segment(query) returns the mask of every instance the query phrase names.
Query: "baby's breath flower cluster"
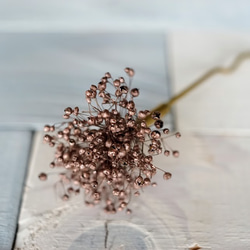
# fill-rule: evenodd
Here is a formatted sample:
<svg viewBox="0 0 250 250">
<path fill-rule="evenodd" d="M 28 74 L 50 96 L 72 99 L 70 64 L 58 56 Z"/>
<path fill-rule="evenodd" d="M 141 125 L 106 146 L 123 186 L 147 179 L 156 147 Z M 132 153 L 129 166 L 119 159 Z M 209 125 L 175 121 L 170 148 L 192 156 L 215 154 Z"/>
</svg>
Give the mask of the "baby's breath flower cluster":
<svg viewBox="0 0 250 250">
<path fill-rule="evenodd" d="M 150 185 L 154 186 L 157 184 L 152 182 L 152 178 L 158 170 L 164 171 L 163 178 L 167 180 L 171 178 L 171 173 L 165 171 L 153 165 L 153 156 L 163 153 L 167 156 L 171 153 L 176 157 L 179 155 L 178 151 L 174 151 L 170 148 L 166 149 L 165 140 L 169 130 L 163 127 L 163 122 L 160 118 L 160 112 L 152 112 L 145 110 L 137 111 L 134 100 L 139 94 L 139 89 L 135 88 L 131 88 L 131 82 L 134 75 L 134 70 L 126 67 L 125 71 L 129 79 L 128 84 L 123 77 L 117 79 L 113 79 L 110 73 L 106 73 L 97 85 L 91 85 L 89 89 L 85 92 L 85 97 L 90 110 L 80 112 L 78 107 L 73 108 L 67 107 L 64 111 L 63 117 L 68 121 L 64 122 L 57 126 L 53 126 L 45 125 L 44 131 L 49 133 L 44 136 L 44 142 L 47 143 L 52 147 L 56 146 L 55 158 L 50 165 L 52 168 L 57 167 L 64 169 L 60 176 L 59 184 L 63 187 L 62 199 L 68 200 L 73 193 L 77 194 L 83 192 L 86 205 L 92 205 L 101 204 L 107 213 L 114 213 L 125 209 L 128 214 L 132 211 L 127 207 L 132 196 L 140 196 L 140 189 Z M 150 115 L 155 121 L 155 130 L 152 130 L 146 125 L 145 118 Z M 42 173 L 38 176 L 42 181 L 47 179 L 47 173 Z M 176 137 L 180 137 L 180 133 L 175 133 Z"/>
</svg>

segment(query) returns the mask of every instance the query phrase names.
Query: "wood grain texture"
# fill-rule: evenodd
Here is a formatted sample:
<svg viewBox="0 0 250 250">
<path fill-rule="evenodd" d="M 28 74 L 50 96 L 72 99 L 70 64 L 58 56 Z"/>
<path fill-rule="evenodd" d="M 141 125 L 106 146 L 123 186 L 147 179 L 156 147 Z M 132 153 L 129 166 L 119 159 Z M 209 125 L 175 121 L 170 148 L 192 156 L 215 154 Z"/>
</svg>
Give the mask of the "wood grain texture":
<svg viewBox="0 0 250 250">
<path fill-rule="evenodd" d="M 0 130 L 0 160 L 1 158 L 0 169 L 1 172 L 0 177 L 0 243 L 0 250 L 8 250 L 12 248 L 13 242 L 15 236 L 18 219 L 20 203 L 21 201 L 24 181 L 25 175 L 27 169 L 29 152 L 31 141 L 32 133 L 25 131 L 6 131 Z"/>
<path fill-rule="evenodd" d="M 181 151 L 180 159 L 160 157 L 156 158 L 155 165 L 173 173 L 173 178 L 167 182 L 163 180 L 161 173 L 154 178 L 159 183 L 156 188 L 146 188 L 140 197 L 133 199 L 131 206 L 134 213 L 130 216 L 122 214 L 107 216 L 97 208 L 84 207 L 82 196 L 77 196 L 65 203 L 59 199 L 53 187 L 57 179 L 56 175 L 50 175 L 48 182 L 39 182 L 37 176 L 40 171 L 50 171 L 47 166 L 51 160 L 52 152 L 46 145 L 41 144 L 42 137 L 38 133 L 36 137 L 36 142 L 33 153 L 19 224 L 16 249 L 72 249 L 106 249 L 119 249 L 188 249 L 196 243 L 204 249 L 218 250 L 223 249 L 248 249 L 250 245 L 249 236 L 250 231 L 248 219 L 250 215 L 249 210 L 250 199 L 246 192 L 250 187 L 249 181 L 250 143 L 250 137 L 220 136 L 204 136 L 184 133 L 180 141 L 172 140 L 171 145 Z"/>
<path fill-rule="evenodd" d="M 214 86 L 210 89 L 211 84 L 207 82 L 204 86 L 206 91 L 198 90 L 185 98 L 176 106 L 177 124 L 183 135 L 180 141 L 171 140 L 172 147 L 180 150 L 181 154 L 179 159 L 156 157 L 155 165 L 171 172 L 174 177 L 168 182 L 163 181 L 161 174 L 155 177 L 159 187 L 145 189 L 145 192 L 131 203 L 133 214 L 129 216 L 122 214 L 111 216 L 104 215 L 98 208 L 90 208 L 83 206 L 83 197 L 77 196 L 66 203 L 58 199 L 58 192 L 54 188 L 57 178 L 56 174 L 51 174 L 47 183 L 40 182 L 37 177 L 41 171 L 52 171 L 47 167 L 53 157 L 53 153 L 50 148 L 42 144 L 42 135 L 38 133 L 35 140 L 19 223 L 19 228 L 16 245 L 16 249 L 77 249 L 81 247 L 87 249 L 145 249 L 191 249 L 196 243 L 204 249 L 248 249 L 250 245 L 249 237 L 250 231 L 248 222 L 250 201 L 247 191 L 250 187 L 248 179 L 249 173 L 250 137 L 236 137 L 237 134 L 244 135 L 248 134 L 249 120 L 243 107 L 248 107 L 248 66 L 246 62 L 231 82 L 225 82 L 225 78 L 215 79 Z M 176 92 L 208 69 L 223 62 L 227 63 L 240 50 L 249 48 L 249 39 L 245 35 L 237 36 L 233 34 L 217 35 L 182 34 L 177 36 L 175 32 L 172 38 L 170 50 L 172 54 L 173 82 Z M 150 98 L 143 99 L 146 105 L 153 104 Z M 66 99 L 62 94 L 62 100 L 61 105 Z M 94 59 L 92 66 L 98 65 Z M 157 104 L 162 100 L 156 98 Z M 195 59 L 194 68 L 191 62 Z M 88 57 L 90 62 L 93 54 Z M 146 88 L 153 85 L 145 84 Z M 73 100 L 69 100 L 71 105 Z"/>
<path fill-rule="evenodd" d="M 250 60 L 246 60 L 233 74 L 227 75 L 217 75 L 208 80 L 177 103 L 175 107 L 176 123 L 179 129 L 182 130 L 216 134 L 241 135 L 250 134 L 250 121 L 248 113 L 250 106 L 250 101 L 249 97 L 250 89 L 249 81 L 250 77 Z M 168 38 L 169 50 L 171 53 L 171 61 L 173 88 L 173 92 L 176 93 L 183 89 L 213 67 L 220 66 L 227 66 L 240 53 L 244 51 L 250 51 L 250 38 L 249 34 L 239 33 L 226 33 L 222 34 L 214 32 L 173 32 Z"/>
<path fill-rule="evenodd" d="M 63 110 L 69 106 L 79 106 L 81 110 L 86 110 L 85 91 L 92 84 L 97 84 L 106 71 L 110 71 L 114 78 L 126 75 L 123 70 L 127 66 L 135 68 L 136 73 L 134 79 L 133 86 L 140 88 L 141 96 L 136 99 L 138 108 L 150 109 L 168 98 L 170 94 L 167 86 L 166 63 L 165 59 L 166 53 L 165 35 L 161 33 L 139 33 L 95 34 L 64 34 L 58 33 L 54 34 L 46 33 L 5 34 L 1 33 L 0 38 L 0 81 L 1 85 L 0 100 L 0 105 L 8 108 L 2 110 L 2 114 L 0 118 L 0 126 L 15 126 L 39 129 L 46 123 L 62 121 Z"/>
<path fill-rule="evenodd" d="M 127 32 L 143 30 L 151 31 L 167 29 L 181 29 L 190 28 L 221 30 L 244 30 L 249 31 L 250 25 L 249 13 L 250 5 L 249 0 L 240 0 L 236 1 L 220 0 L 201 1 L 193 0 L 161 0 L 151 1 L 139 0 L 135 1 L 129 0 L 125 1 L 103 0 L 86 0 L 82 1 L 76 0 L 69 1 L 47 0 L 40 2 L 35 2 L 31 0 L 14 1 L 2 0 L 0 3 L 0 31 L 9 32 L 25 32 L 29 31 L 38 32 L 70 32 L 74 31 L 83 32 L 116 32 L 125 31 Z"/>
</svg>

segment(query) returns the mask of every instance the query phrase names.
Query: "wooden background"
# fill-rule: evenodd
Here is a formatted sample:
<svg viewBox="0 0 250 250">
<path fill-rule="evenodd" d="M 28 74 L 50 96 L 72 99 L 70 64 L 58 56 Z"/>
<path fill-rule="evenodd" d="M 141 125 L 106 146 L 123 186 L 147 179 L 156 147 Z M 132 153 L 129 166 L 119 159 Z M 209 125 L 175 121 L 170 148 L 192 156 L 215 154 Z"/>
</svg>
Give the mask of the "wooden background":
<svg viewBox="0 0 250 250">
<path fill-rule="evenodd" d="M 98 81 L 107 70 L 118 76 L 122 75 L 122 69 L 127 66 L 135 67 L 136 73 L 134 85 L 140 88 L 141 96 L 138 100 L 139 107 L 151 108 L 182 89 L 209 69 L 217 65 L 228 65 L 237 54 L 250 49 L 250 34 L 249 3 L 245 1 L 201 1 L 156 1 L 153 5 L 148 2 L 114 1 L 54 1 L 40 3 L 26 0 L 10 2 L 5 0 L 0 2 L 0 154 L 1 158 L 0 193 L 0 249 L 11 249 L 16 238 L 15 248 L 24 249 L 80 249 L 84 245 L 88 249 L 101 249 L 105 247 L 106 226 L 109 232 L 106 244 L 108 249 L 190 249 L 197 244 L 204 249 L 249 249 L 249 210 L 249 150 L 250 120 L 248 115 L 250 106 L 249 95 L 250 61 L 244 63 L 236 73 L 230 76 L 216 76 L 173 107 L 172 114 L 166 120 L 170 126 L 182 132 L 182 139 L 172 143 L 182 152 L 179 159 L 157 157 L 155 164 L 174 173 L 171 182 L 163 182 L 161 175 L 157 176 L 158 187 L 146 190 L 133 204 L 134 213 L 130 216 L 122 215 L 107 217 L 97 209 L 84 208 L 78 198 L 66 204 L 57 199 L 53 192 L 53 177 L 49 183 L 39 183 L 36 175 L 50 163 L 52 151 L 41 143 L 42 135 L 38 132 L 44 123 L 52 123 L 60 120 L 64 107 L 78 105 L 84 108 L 83 93 L 89 85 Z M 19 207 L 22 199 L 21 213 Z"/>
</svg>

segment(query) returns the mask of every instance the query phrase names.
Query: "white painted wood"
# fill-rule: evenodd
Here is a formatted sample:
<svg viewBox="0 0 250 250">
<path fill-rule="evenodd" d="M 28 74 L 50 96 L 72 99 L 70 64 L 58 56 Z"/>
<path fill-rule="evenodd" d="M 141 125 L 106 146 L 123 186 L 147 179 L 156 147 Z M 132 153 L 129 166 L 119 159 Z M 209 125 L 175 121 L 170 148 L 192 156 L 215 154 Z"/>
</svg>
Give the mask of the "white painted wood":
<svg viewBox="0 0 250 250">
<path fill-rule="evenodd" d="M 250 199 L 245 192 L 250 188 L 248 180 L 249 172 L 250 138 L 231 135 L 248 133 L 248 119 L 241 119 L 246 117 L 245 110 L 240 108 L 249 102 L 246 98 L 248 73 L 248 62 L 235 75 L 222 77 L 214 83 L 215 87 L 209 89 L 212 83 L 208 82 L 184 99 L 176 106 L 177 124 L 183 135 L 182 140 L 170 142 L 174 148 L 178 148 L 182 154 L 179 159 L 157 157 L 155 164 L 173 173 L 172 181 L 164 182 L 160 174 L 156 179 L 159 184 L 157 188 L 146 189 L 140 198 L 134 200 L 131 206 L 134 212 L 131 216 L 121 214 L 113 216 L 104 215 L 98 208 L 91 209 L 83 206 L 82 197 L 78 196 L 66 203 L 60 200 L 52 187 L 56 180 L 56 175 L 50 175 L 48 183 L 40 182 L 37 177 L 41 171 L 51 171 L 48 166 L 53 156 L 51 149 L 42 143 L 42 134 L 37 134 L 29 172 L 19 224 L 19 231 L 17 237 L 16 248 L 31 249 L 38 247 L 42 249 L 77 249 L 81 247 L 87 249 L 104 249 L 106 236 L 106 247 L 112 249 L 167 249 L 186 249 L 197 244 L 204 249 L 248 249 L 250 245 L 248 220 Z M 227 63 L 239 52 L 239 48 L 244 49 L 248 48 L 248 38 L 244 35 L 239 35 L 237 40 L 234 34 L 207 36 L 202 34 L 198 35 L 190 33 L 191 39 L 187 39 L 188 34 L 180 35 L 174 33 L 171 39 L 172 77 L 176 92 L 208 69 L 224 62 Z M 214 136 L 191 134 L 184 131 L 195 131 L 199 134 L 203 133 L 224 134 L 224 136 Z M 227 97 L 221 101 L 220 97 L 224 92 L 227 88 Z M 243 87 L 235 87 L 235 82 L 243 83 Z M 233 79 L 228 85 L 224 78 Z M 238 107 L 241 112 L 236 112 L 232 107 Z M 205 116 L 201 111 L 206 108 Z M 214 50 L 218 46 L 218 55 Z M 190 62 L 196 58 L 194 65 Z M 229 101 L 233 99 L 235 106 Z M 185 63 L 181 64 L 181 57 Z M 225 112 L 229 108 L 231 113 Z M 202 91 L 203 86 L 207 89 Z M 196 40 L 196 45 L 192 45 Z"/>
<path fill-rule="evenodd" d="M 250 106 L 250 98 L 249 100 L 250 87 L 249 83 L 250 79 L 250 60 L 248 60 L 234 73 L 230 75 L 219 75 L 212 78 L 177 103 L 175 107 L 176 121 L 179 130 L 184 131 L 192 131 L 205 133 L 222 134 L 250 134 L 250 119 L 248 113 Z M 173 32 L 169 37 L 168 41 L 170 54 L 172 80 L 173 84 L 173 92 L 177 93 L 210 69 L 216 66 L 227 66 L 241 52 L 246 51 L 250 51 L 250 35 L 242 33 L 226 33 L 204 32 L 193 32 Z"/>
<path fill-rule="evenodd" d="M 124 1 L 104 0 L 73 0 L 69 1 L 53 0 L 36 1 L 28 0 L 12 0 L 11 2 L 7 0 L 1 0 L 0 5 L 0 31 L 9 32 L 59 32 L 70 32 L 74 31 L 87 32 L 116 32 L 127 31 L 125 32 L 144 30 L 149 31 L 160 31 L 164 29 L 183 29 L 187 28 L 210 29 L 244 30 L 248 31 L 250 27 L 250 23 L 249 14 L 250 4 L 248 0 L 229 1 L 227 0 L 207 0 L 203 1 L 191 0 L 187 1 L 183 0 L 154 0 L 156 1 L 140 0 L 135 1 L 129 0 Z"/>
<path fill-rule="evenodd" d="M 78 196 L 67 203 L 62 202 L 56 195 L 53 188 L 56 178 L 55 174 L 50 176 L 48 182 L 39 182 L 37 176 L 41 171 L 51 171 L 47 166 L 51 160 L 52 152 L 48 146 L 41 144 L 42 138 L 41 134 L 37 134 L 29 172 L 19 224 L 19 231 L 17 236 L 16 249 L 104 249 L 106 232 L 105 227 L 105 222 L 108 230 L 106 245 L 108 249 L 186 249 L 197 244 L 203 248 L 217 250 L 224 249 L 248 249 L 250 245 L 249 235 L 250 231 L 248 219 L 249 213 L 250 198 L 247 194 L 250 184 L 248 180 L 250 172 L 249 164 L 250 160 L 250 137 L 193 135 L 184 133 L 180 140 L 171 140 L 171 145 L 181 151 L 180 159 L 160 157 L 156 158 L 155 165 L 173 173 L 173 178 L 167 182 L 162 179 L 161 174 L 155 177 L 159 185 L 155 188 L 147 188 L 141 197 L 134 199 L 131 204 L 134 213 L 130 216 L 121 214 L 110 216 L 105 215 L 97 208 L 87 208 L 82 203 L 82 198 Z"/>
<path fill-rule="evenodd" d="M 0 160 L 1 158 L 0 167 L 0 233 L 0 250 L 8 250 L 12 248 L 13 242 L 15 235 L 18 221 L 19 209 L 22 197 L 22 194 L 25 175 L 27 169 L 30 145 L 31 141 L 31 132 L 25 131 L 8 131 L 0 130 Z"/>
<path fill-rule="evenodd" d="M 17 34 L 1 34 L 0 36 L 0 80 L 1 84 L 0 99 L 0 106 L 3 107 L 0 118 L 0 126 L 8 126 L 41 129 L 44 124 L 57 122 L 62 120 L 63 110 L 69 106 L 79 106 L 81 110 L 86 110 L 85 92 L 91 84 L 97 84 L 106 71 L 110 71 L 114 78 L 126 75 L 123 70 L 127 66 L 135 68 L 136 73 L 132 86 L 140 87 L 141 96 L 136 99 L 139 108 L 150 109 L 168 98 L 170 94 L 167 85 L 165 54 L 166 48 L 165 35 L 158 33 L 152 33 L 82 34 L 62 34 L 58 33 L 54 34 L 47 33 L 37 34 L 33 33 Z"/>
</svg>

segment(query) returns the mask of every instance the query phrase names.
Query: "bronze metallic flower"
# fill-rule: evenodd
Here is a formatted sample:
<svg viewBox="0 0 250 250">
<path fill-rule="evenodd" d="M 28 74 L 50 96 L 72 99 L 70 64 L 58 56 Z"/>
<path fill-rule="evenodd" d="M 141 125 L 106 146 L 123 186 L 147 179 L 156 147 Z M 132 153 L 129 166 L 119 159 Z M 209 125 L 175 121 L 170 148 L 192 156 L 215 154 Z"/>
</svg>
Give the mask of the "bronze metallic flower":
<svg viewBox="0 0 250 250">
<path fill-rule="evenodd" d="M 85 98 L 89 107 L 88 111 L 82 111 L 77 107 L 74 108 L 68 107 L 64 110 L 63 118 L 67 120 L 56 126 L 45 125 L 44 130 L 49 134 L 44 135 L 44 142 L 51 146 L 56 148 L 55 153 L 55 158 L 50 165 L 53 168 L 58 167 L 63 169 L 59 182 L 63 185 L 65 192 L 62 197 L 63 200 L 68 200 L 73 193 L 84 192 L 86 205 L 92 205 L 101 204 L 105 212 L 112 213 L 126 209 L 127 213 L 131 213 L 131 210 L 127 207 L 133 195 L 136 196 L 140 195 L 140 189 L 150 185 L 154 186 L 157 184 L 151 181 L 158 169 L 164 172 L 163 176 L 165 180 L 170 179 L 172 175 L 153 165 L 153 156 L 163 153 L 166 157 L 172 153 L 176 158 L 179 154 L 178 151 L 174 151 L 170 148 L 166 149 L 164 141 L 169 133 L 169 129 L 163 127 L 163 122 L 160 117 L 160 112 L 145 110 L 138 111 L 134 100 L 139 94 L 139 89 L 135 88 L 131 88 L 131 82 L 134 75 L 134 70 L 130 68 L 125 69 L 129 79 L 128 84 L 123 77 L 114 80 L 109 72 L 105 74 L 97 85 L 91 85 L 89 89 L 85 92 Z M 154 126 L 155 128 L 151 130 L 144 119 L 150 115 L 155 121 Z M 47 180 L 47 174 L 41 173 L 38 177 L 42 180 Z M 176 137 L 180 138 L 180 133 L 176 133 Z"/>
</svg>

